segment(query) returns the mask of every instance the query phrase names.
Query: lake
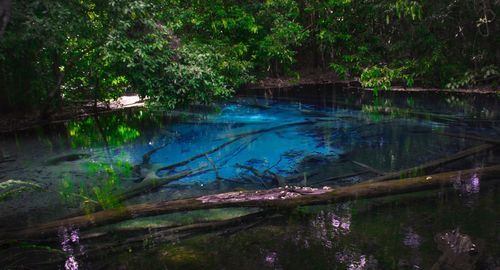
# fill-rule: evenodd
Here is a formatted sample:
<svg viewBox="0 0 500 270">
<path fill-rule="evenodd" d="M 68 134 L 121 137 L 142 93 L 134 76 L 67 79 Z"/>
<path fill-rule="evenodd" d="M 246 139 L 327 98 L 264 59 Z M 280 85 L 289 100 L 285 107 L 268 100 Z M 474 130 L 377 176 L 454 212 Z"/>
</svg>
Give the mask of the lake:
<svg viewBox="0 0 500 270">
<path fill-rule="evenodd" d="M 189 211 L 167 214 L 131 214 L 127 220 L 110 221 L 90 228 L 70 225 L 61 226 L 56 232 L 39 235 L 9 234 L 23 228 L 37 228 L 40 224 L 72 216 L 86 215 L 104 209 L 125 209 L 130 205 L 155 203 L 223 193 L 291 187 L 338 188 L 358 184 L 391 172 L 397 172 L 451 156 L 462 151 L 482 146 L 500 138 L 500 95 L 467 95 L 455 93 L 405 93 L 383 92 L 376 97 L 370 92 L 312 88 L 299 91 L 246 91 L 232 100 L 212 106 L 196 106 L 171 112 L 158 107 L 126 109 L 23 131 L 0 134 L 0 225 L 5 234 L 0 234 L 0 264 L 6 269 L 354 269 L 496 269 L 500 266 L 500 190 L 495 179 L 482 183 L 480 172 L 466 179 L 456 179 L 451 187 L 375 198 L 359 198 L 336 204 L 265 210 L 243 207 Z M 403 178 L 467 169 L 477 169 L 500 164 L 500 152 L 492 145 L 486 150 L 425 169 L 413 169 L 397 178 Z"/>
</svg>

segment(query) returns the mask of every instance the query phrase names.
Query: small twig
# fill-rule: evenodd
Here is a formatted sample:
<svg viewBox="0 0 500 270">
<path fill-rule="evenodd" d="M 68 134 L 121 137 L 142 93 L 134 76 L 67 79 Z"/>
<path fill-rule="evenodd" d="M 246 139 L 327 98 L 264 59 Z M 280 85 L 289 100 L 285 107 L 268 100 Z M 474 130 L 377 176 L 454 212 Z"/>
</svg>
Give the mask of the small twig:
<svg viewBox="0 0 500 270">
<path fill-rule="evenodd" d="M 276 163 L 269 167 L 266 171 L 268 171 L 274 168 L 275 167 L 282 161 L 283 155 L 280 155 L 279 159 Z"/>
<path fill-rule="evenodd" d="M 245 169 L 249 171 L 256 176 L 260 178 L 264 177 L 263 176 L 263 173 L 262 173 L 258 170 L 250 166 L 238 164 L 239 163 L 235 164 L 235 166 L 241 168 Z"/>
<path fill-rule="evenodd" d="M 218 171 L 216 166 L 214 162 L 210 159 L 208 155 L 205 155 L 206 158 L 212 167 L 214 171 L 216 178 L 216 180 L 220 183 L 221 178 Z"/>
<path fill-rule="evenodd" d="M 265 171 L 272 175 L 274 180 L 275 180 L 279 187 L 283 187 L 286 186 L 286 181 L 284 177 L 269 170 L 267 170 Z"/>
<path fill-rule="evenodd" d="M 151 158 L 151 154 L 152 155 L 158 151 L 164 148 L 169 145 L 166 143 L 162 145 L 150 150 L 151 151 L 146 152 L 143 156 L 143 160 L 142 164 L 144 165 L 148 164 Z"/>
</svg>

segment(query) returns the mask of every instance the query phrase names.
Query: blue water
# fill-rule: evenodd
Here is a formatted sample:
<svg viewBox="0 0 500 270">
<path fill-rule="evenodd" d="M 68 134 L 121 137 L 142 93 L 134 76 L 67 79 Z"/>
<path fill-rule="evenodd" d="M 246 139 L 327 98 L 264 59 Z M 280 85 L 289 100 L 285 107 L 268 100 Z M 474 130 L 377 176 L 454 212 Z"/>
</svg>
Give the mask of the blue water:
<svg viewBox="0 0 500 270">
<path fill-rule="evenodd" d="M 410 107 L 411 111 L 422 113 L 434 108 L 433 112 L 444 113 L 451 118 L 394 113 L 383 114 L 371 111 L 360 100 L 351 106 L 319 101 L 305 103 L 300 100 L 242 98 L 219 104 L 217 109 L 191 109 L 168 112 L 156 108 L 127 110 L 0 136 L 1 154 L 11 161 L 0 163 L 0 182 L 12 179 L 35 182 L 43 187 L 44 191 L 27 191 L 0 203 L 0 228 L 27 227 L 83 212 L 82 197 L 98 200 L 93 192 L 96 188 L 105 189 L 110 179 L 114 180 L 108 195 L 135 186 L 142 178 L 139 172 L 188 160 L 187 164 L 158 172 L 159 177 L 203 167 L 201 172 L 167 184 L 159 189 L 126 201 L 122 205 L 163 201 L 230 191 L 272 188 L 279 185 L 270 175 L 299 176 L 290 180 L 289 185 L 326 186 L 344 186 L 364 181 L 378 175 L 373 171 L 392 172 L 441 158 L 482 143 L 476 140 L 447 136 L 440 133 L 479 135 L 492 138 L 500 136 L 495 105 L 479 109 L 475 104 L 470 112 L 453 110 L 456 106 L 440 107 L 415 99 L 424 106 Z M 109 239 L 69 241 L 81 233 L 77 228 L 65 227 L 64 237 L 53 235 L 33 246 L 8 246 L 0 249 L 1 261 L 20 268 L 43 262 L 62 269 L 65 262 L 78 262 L 85 270 L 104 262 L 103 268 L 150 268 L 171 267 L 175 269 L 191 268 L 200 269 L 232 269 L 244 262 L 248 269 L 332 268 L 365 269 L 372 263 L 382 269 L 396 269 L 410 265 L 428 268 L 438 261 L 440 252 L 434 243 L 435 236 L 459 228 L 461 233 L 476 239 L 498 239 L 498 188 L 479 187 L 481 181 L 477 178 L 477 188 L 457 187 L 447 194 L 441 191 L 425 195 L 425 206 L 421 197 L 394 199 L 388 202 L 350 202 L 340 205 L 300 209 L 290 213 L 278 213 L 260 226 L 235 233 L 235 237 L 221 236 L 201 237 L 181 243 L 167 241 L 162 246 L 144 242 L 141 247 L 117 256 L 101 257 L 86 250 L 104 243 L 111 244 L 130 236 L 127 230 Z M 500 163 L 498 152 L 493 151 L 487 155 L 479 155 L 437 168 L 434 172 L 457 169 L 483 167 Z M 181 218 L 193 222 L 192 212 L 133 220 L 144 226 L 138 234 L 154 234 L 149 225 L 170 225 Z M 73 250 L 71 254 L 41 253 L 40 247 L 50 246 L 54 250 L 67 252 L 67 241 L 73 242 L 82 250 Z M 233 212 L 224 209 L 219 212 L 200 213 L 215 220 L 238 216 Z M 486 241 L 485 254 L 498 260 L 498 241 Z M 241 138 L 210 154 L 194 157 L 239 137 Z M 155 149 L 147 163 L 143 165 L 143 155 Z M 487 112 L 493 119 L 482 117 L 478 112 Z M 324 179 L 352 174 L 329 181 Z M 391 104 L 406 104 L 399 99 Z M 265 176 L 259 178 L 252 169 Z M 243 253 L 252 254 L 242 259 Z M 351 268 L 362 264 L 366 267 Z"/>
</svg>

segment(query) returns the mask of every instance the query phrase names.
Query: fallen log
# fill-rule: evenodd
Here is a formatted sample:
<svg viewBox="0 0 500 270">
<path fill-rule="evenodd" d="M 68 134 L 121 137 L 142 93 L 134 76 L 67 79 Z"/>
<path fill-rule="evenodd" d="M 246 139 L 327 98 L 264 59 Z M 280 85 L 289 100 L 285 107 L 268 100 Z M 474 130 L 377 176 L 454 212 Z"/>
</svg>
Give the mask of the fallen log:
<svg viewBox="0 0 500 270">
<path fill-rule="evenodd" d="M 249 229 L 269 220 L 280 218 L 281 215 L 270 212 L 261 211 L 225 220 L 220 220 L 163 228 L 157 228 L 145 231 L 141 230 L 128 232 L 112 231 L 109 236 L 108 233 L 96 233 L 84 234 L 80 236 L 80 242 L 86 249 L 77 251 L 73 256 L 80 258 L 91 259 L 100 258 L 125 251 L 143 250 L 149 248 L 145 243 L 153 245 L 176 242 L 205 233 L 209 233 L 213 235 L 227 235 L 236 233 L 240 231 Z M 47 268 L 57 266 L 67 260 L 68 254 L 62 251 L 55 249 L 50 254 L 45 247 L 44 251 L 51 255 L 44 258 L 33 261 L 33 263 L 27 263 L 24 261 L 19 261 L 11 257 L 6 258 L 0 262 L 5 264 L 9 263 L 12 268 L 29 267 L 31 269 Z M 26 254 L 26 249 L 19 250 L 15 248 L 5 250 L 7 254 L 18 254 L 22 255 Z M 59 241 L 58 237 L 53 239 L 44 239 L 44 242 L 54 242 Z M 16 246 L 26 244 L 15 240 L 11 245 Z M 120 234 L 121 238 L 117 239 L 115 234 Z"/>
<path fill-rule="evenodd" d="M 381 181 L 394 179 L 403 178 L 407 177 L 413 174 L 413 176 L 417 176 L 417 174 L 425 174 L 443 165 L 480 153 L 494 148 L 497 145 L 487 144 L 483 144 L 478 146 L 467 149 L 459 152 L 451 156 L 431 161 L 427 163 L 410 168 L 391 173 L 384 174 L 378 177 L 376 177 L 365 182 L 366 183 L 372 183 Z"/>
<path fill-rule="evenodd" d="M 450 137 L 455 137 L 463 139 L 468 139 L 473 140 L 480 141 L 492 144 L 496 144 L 498 145 L 500 144 L 500 140 L 473 135 L 469 134 L 458 134 L 446 132 L 439 132 L 435 134 L 437 134 Z"/>
<path fill-rule="evenodd" d="M 196 155 L 188 159 L 166 166 L 160 168 L 156 171 L 166 170 L 185 165 L 197 159 L 201 158 L 218 151 L 223 148 L 245 137 L 276 130 L 289 127 L 296 126 L 312 124 L 316 123 L 318 121 L 309 120 L 305 120 L 307 121 L 295 122 L 281 125 L 263 129 L 247 132 L 242 133 L 234 135 L 231 135 L 220 139 L 227 139 L 229 140 L 212 149 L 202 153 Z"/>
<path fill-rule="evenodd" d="M 151 190 L 153 190 L 172 182 L 194 174 L 203 170 L 207 166 L 201 166 L 201 167 L 194 169 L 184 171 L 177 174 L 161 177 L 157 176 L 153 171 L 150 176 L 146 177 L 143 181 L 135 185 L 131 188 L 121 194 L 117 196 L 120 201 L 123 201 L 131 198 Z"/>
<path fill-rule="evenodd" d="M 500 180 L 500 164 L 490 167 L 457 171 L 391 181 L 368 183 L 362 183 L 351 186 L 332 189 L 326 187 L 321 189 L 307 188 L 280 188 L 258 191 L 234 192 L 204 196 L 196 198 L 132 205 L 123 208 L 100 211 L 93 214 L 65 219 L 46 223 L 39 226 L 13 231 L 5 231 L 0 235 L 1 239 L 15 239 L 33 237 L 56 233 L 61 226 L 71 226 L 75 228 L 83 229 L 117 222 L 136 217 L 147 216 L 203 209 L 235 207 L 255 207 L 265 209 L 293 208 L 298 206 L 337 203 L 360 198 L 369 198 L 427 190 L 450 186 L 462 179 L 473 179 L 482 181 L 493 180 Z"/>
<path fill-rule="evenodd" d="M 320 186 L 321 185 L 325 185 L 325 183 L 326 183 L 342 179 L 344 179 L 359 176 L 365 174 L 370 173 L 370 171 L 366 170 L 364 171 L 363 171 L 352 173 L 336 176 L 330 177 L 323 179 L 320 180 L 313 183 L 312 184 L 311 186 L 316 187 Z"/>
</svg>

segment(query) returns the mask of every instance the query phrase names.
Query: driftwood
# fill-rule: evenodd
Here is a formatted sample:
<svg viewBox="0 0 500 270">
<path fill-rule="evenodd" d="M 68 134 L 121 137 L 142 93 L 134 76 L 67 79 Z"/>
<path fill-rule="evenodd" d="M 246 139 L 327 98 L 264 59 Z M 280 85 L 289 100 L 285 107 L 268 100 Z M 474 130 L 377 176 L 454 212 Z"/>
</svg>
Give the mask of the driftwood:
<svg viewBox="0 0 500 270">
<path fill-rule="evenodd" d="M 384 174 L 381 176 L 371 179 L 366 182 L 370 183 L 406 177 L 412 174 L 423 174 L 428 173 L 433 170 L 443 165 L 474 155 L 494 148 L 496 145 L 488 144 L 483 144 L 478 146 L 470 148 L 447 157 L 436 160 L 431 161 L 427 163 L 411 168 L 402 170 L 396 172 Z"/>
<path fill-rule="evenodd" d="M 321 189 L 307 188 L 279 188 L 260 191 L 234 192 L 212 195 L 195 198 L 133 205 L 118 209 L 104 210 L 93 214 L 65 219 L 51 222 L 34 227 L 21 230 L 3 232 L 0 238 L 7 239 L 12 238 L 16 239 L 39 236 L 56 233 L 61 226 L 71 226 L 82 229 L 118 222 L 134 217 L 145 216 L 151 216 L 170 213 L 203 209 L 235 207 L 256 207 L 264 209 L 272 209 L 289 208 L 306 205 L 324 204 L 335 203 L 361 198 L 369 198 L 427 190 L 450 186 L 462 180 L 479 177 L 481 181 L 494 180 L 500 180 L 500 164 L 490 167 L 449 172 L 425 176 L 374 183 L 363 183 L 351 186 L 332 189 L 326 187 Z"/>
</svg>

